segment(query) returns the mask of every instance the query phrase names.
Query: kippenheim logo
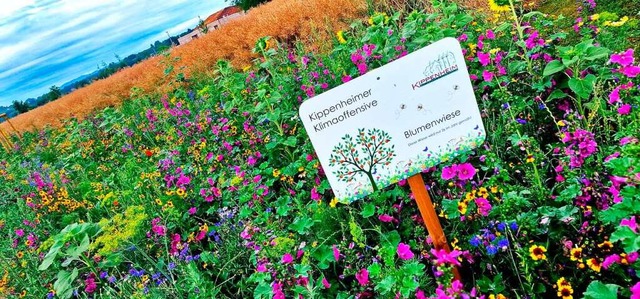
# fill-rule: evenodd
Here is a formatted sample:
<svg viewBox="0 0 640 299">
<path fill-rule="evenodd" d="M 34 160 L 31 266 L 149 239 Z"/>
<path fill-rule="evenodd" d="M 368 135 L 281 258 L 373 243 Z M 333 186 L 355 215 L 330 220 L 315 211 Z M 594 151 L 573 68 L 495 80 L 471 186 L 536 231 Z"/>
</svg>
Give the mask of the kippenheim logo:
<svg viewBox="0 0 640 299">
<path fill-rule="evenodd" d="M 450 51 L 448 52 L 439 54 L 437 59 L 433 60 L 428 64 L 423 72 L 423 74 L 426 76 L 412 85 L 413 89 L 419 88 L 446 76 L 457 71 L 458 69 L 458 65 L 454 54 Z"/>
</svg>

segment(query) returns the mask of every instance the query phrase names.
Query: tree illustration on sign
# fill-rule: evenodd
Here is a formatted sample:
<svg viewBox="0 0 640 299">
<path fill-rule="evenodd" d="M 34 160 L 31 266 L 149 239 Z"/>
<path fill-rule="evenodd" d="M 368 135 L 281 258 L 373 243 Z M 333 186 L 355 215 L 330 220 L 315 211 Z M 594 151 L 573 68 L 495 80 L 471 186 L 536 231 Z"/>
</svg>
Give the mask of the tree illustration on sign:
<svg viewBox="0 0 640 299">
<path fill-rule="evenodd" d="M 373 174 L 376 174 L 376 167 L 388 166 L 396 155 L 394 148 L 396 146 L 391 144 L 391 138 L 389 134 L 382 130 L 373 128 L 365 131 L 365 129 L 358 129 L 358 134 L 354 137 L 348 134 L 342 137 L 340 143 L 334 147 L 330 160 L 329 167 L 339 166 L 334 172 L 340 181 L 349 183 L 364 175 L 368 178 L 374 191 L 378 190 Z"/>
</svg>

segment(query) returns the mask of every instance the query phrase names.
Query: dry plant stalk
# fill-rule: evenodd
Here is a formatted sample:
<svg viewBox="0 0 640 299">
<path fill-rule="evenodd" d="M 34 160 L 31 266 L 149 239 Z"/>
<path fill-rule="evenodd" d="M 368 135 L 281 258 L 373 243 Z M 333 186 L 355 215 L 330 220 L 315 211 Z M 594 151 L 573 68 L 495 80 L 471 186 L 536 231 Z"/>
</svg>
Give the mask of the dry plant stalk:
<svg viewBox="0 0 640 299">
<path fill-rule="evenodd" d="M 366 7 L 365 0 L 275 0 L 253 9 L 245 16 L 234 20 L 225 26 L 187 44 L 176 47 L 171 50 L 171 56 L 180 58 L 173 66 L 188 77 L 209 72 L 214 68 L 216 62 L 221 59 L 230 60 L 234 66 L 240 68 L 249 64 L 254 57 L 251 51 L 258 39 L 265 36 L 271 36 L 284 41 L 299 40 L 306 44 L 312 39 L 314 43 L 331 42 L 326 29 L 324 33 L 316 28 L 345 28 L 348 22 L 365 15 Z M 48 125 L 55 127 L 61 126 L 61 120 L 72 117 L 83 118 L 97 110 L 110 106 L 116 106 L 130 96 L 132 88 L 137 87 L 150 94 L 158 94 L 168 90 L 168 84 L 171 79 L 164 76 L 165 66 L 162 62 L 163 57 L 156 56 L 131 67 L 123 69 L 109 77 L 95 82 L 66 95 L 59 99 L 13 118 L 11 123 L 21 132 L 40 129 Z M 8 131 L 7 122 L 0 124 L 0 130 Z M 318 34 L 324 34 L 323 38 L 318 38 Z M 314 47 L 323 48 L 318 44 Z"/>
</svg>

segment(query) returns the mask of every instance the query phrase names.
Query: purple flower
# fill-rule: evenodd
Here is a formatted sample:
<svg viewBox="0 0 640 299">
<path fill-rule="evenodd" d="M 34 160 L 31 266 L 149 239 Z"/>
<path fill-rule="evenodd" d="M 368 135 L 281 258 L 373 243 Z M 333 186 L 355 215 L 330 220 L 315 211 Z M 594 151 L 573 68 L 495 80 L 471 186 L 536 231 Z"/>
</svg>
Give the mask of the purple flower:
<svg viewBox="0 0 640 299">
<path fill-rule="evenodd" d="M 483 77 L 484 81 L 489 82 L 491 82 L 493 78 L 494 74 L 486 70 L 484 70 L 483 73 Z"/>
<path fill-rule="evenodd" d="M 478 59 L 482 66 L 486 66 L 490 64 L 491 58 L 489 53 L 478 52 Z"/>
<path fill-rule="evenodd" d="M 336 245 L 333 245 L 333 252 L 334 258 L 336 262 L 339 261 L 340 257 L 340 252 Z"/>
<path fill-rule="evenodd" d="M 385 214 L 383 214 L 379 216 L 378 219 L 382 222 L 388 223 L 393 221 L 394 218 L 392 216 Z"/>
</svg>

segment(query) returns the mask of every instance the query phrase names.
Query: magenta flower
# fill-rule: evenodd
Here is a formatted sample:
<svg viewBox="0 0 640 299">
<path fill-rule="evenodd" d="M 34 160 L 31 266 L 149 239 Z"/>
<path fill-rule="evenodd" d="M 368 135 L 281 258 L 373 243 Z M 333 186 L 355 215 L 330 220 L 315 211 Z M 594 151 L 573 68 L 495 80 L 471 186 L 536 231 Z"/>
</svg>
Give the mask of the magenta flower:
<svg viewBox="0 0 640 299">
<path fill-rule="evenodd" d="M 634 286 L 630 288 L 632 294 L 630 298 L 631 299 L 640 299 L 640 282 L 639 282 L 634 285 Z"/>
<path fill-rule="evenodd" d="M 284 299 L 286 298 L 282 290 L 282 284 L 278 282 L 274 282 L 272 285 L 272 287 L 273 299 Z"/>
<path fill-rule="evenodd" d="M 431 252 L 436 259 L 435 261 L 438 266 L 445 264 L 447 264 L 459 266 L 461 265 L 459 261 L 456 259 L 463 253 L 457 250 L 454 250 L 449 253 L 447 253 L 445 249 L 435 250 L 437 249 L 431 249 Z"/>
<path fill-rule="evenodd" d="M 484 81 L 489 82 L 491 82 L 493 78 L 494 74 L 486 70 L 484 70 L 483 73 L 483 77 Z"/>
<path fill-rule="evenodd" d="M 265 263 L 259 263 L 257 266 L 257 267 L 256 271 L 262 273 L 267 272 L 267 268 Z"/>
<path fill-rule="evenodd" d="M 287 253 L 283 255 L 281 261 L 284 264 L 291 264 L 289 263 L 293 262 L 293 258 L 291 254 Z"/>
<path fill-rule="evenodd" d="M 24 235 L 24 230 L 22 229 L 17 229 L 16 231 L 15 229 L 15 234 L 19 237 L 23 237 Z"/>
<path fill-rule="evenodd" d="M 620 106 L 617 111 L 620 115 L 626 115 L 630 114 L 631 110 L 631 105 L 629 104 L 625 104 L 621 106 Z"/>
<path fill-rule="evenodd" d="M 441 177 L 442 177 L 443 180 L 450 180 L 456 177 L 456 176 L 458 172 L 458 166 L 459 165 L 456 164 L 446 167 L 443 168 Z"/>
<path fill-rule="evenodd" d="M 411 250 L 410 246 L 406 244 L 402 243 L 399 243 L 397 249 L 397 254 L 401 260 L 408 260 L 414 258 L 414 254 Z"/>
<path fill-rule="evenodd" d="M 336 245 L 333 245 L 333 252 L 334 258 L 336 262 L 339 261 L 340 257 L 340 252 Z"/>
<path fill-rule="evenodd" d="M 634 59 L 633 54 L 634 56 L 634 50 L 632 49 L 628 49 L 628 50 L 622 53 L 618 54 L 613 54 L 610 58 L 610 62 L 612 63 L 616 63 L 624 67 L 624 66 L 628 66 L 634 63 Z"/>
<path fill-rule="evenodd" d="M 476 170 L 471 163 L 464 163 L 459 165 L 458 164 L 457 170 L 458 168 L 457 174 L 458 172 L 458 178 L 463 181 L 472 179 L 475 175 L 476 174 Z"/>
<path fill-rule="evenodd" d="M 322 283 L 325 289 L 329 289 L 331 286 L 331 285 L 326 278 L 323 278 L 322 281 Z"/>
<path fill-rule="evenodd" d="M 626 226 L 630 228 L 633 232 L 637 232 L 638 225 L 637 225 L 635 216 L 633 216 L 628 219 L 622 219 L 621 223 L 620 221 L 620 226 Z"/>
<path fill-rule="evenodd" d="M 492 207 L 488 200 L 484 198 L 480 197 L 475 199 L 475 202 L 477 206 L 478 212 L 479 213 L 484 216 L 488 216 L 489 212 L 492 208 Z"/>
<path fill-rule="evenodd" d="M 621 73 L 630 78 L 634 78 L 640 75 L 640 66 L 625 66 L 619 69 L 620 74 Z"/>
<path fill-rule="evenodd" d="M 478 56 L 479 62 L 480 62 L 482 66 L 486 66 L 490 64 L 490 59 L 491 61 L 490 54 L 488 53 L 478 52 Z"/>
<path fill-rule="evenodd" d="M 492 30 L 488 30 L 486 36 L 488 39 L 492 40 L 496 38 L 495 34 Z"/>
<path fill-rule="evenodd" d="M 317 192 L 317 188 L 315 186 L 313 189 L 312 187 L 311 194 L 311 199 L 315 201 L 317 201 L 321 199 L 321 195 Z"/>
<path fill-rule="evenodd" d="M 617 103 L 620 102 L 620 87 L 616 87 L 610 94 L 608 103 L 611 104 Z"/>
<path fill-rule="evenodd" d="M 86 280 L 85 278 L 85 289 L 84 291 L 89 294 L 93 293 L 97 289 L 97 285 L 95 282 L 95 276 L 92 272 Z"/>
<path fill-rule="evenodd" d="M 620 256 L 616 254 L 612 254 L 614 255 L 607 256 L 602 263 L 602 267 L 605 269 L 607 269 L 612 265 L 615 263 L 619 263 L 621 260 Z"/>
<path fill-rule="evenodd" d="M 366 286 L 369 282 L 369 273 L 367 269 L 365 267 L 355 274 L 356 279 L 361 286 Z"/>
<path fill-rule="evenodd" d="M 378 219 L 382 222 L 388 223 L 392 221 L 393 221 L 394 218 L 392 216 L 385 214 L 383 214 L 378 217 Z"/>
</svg>

